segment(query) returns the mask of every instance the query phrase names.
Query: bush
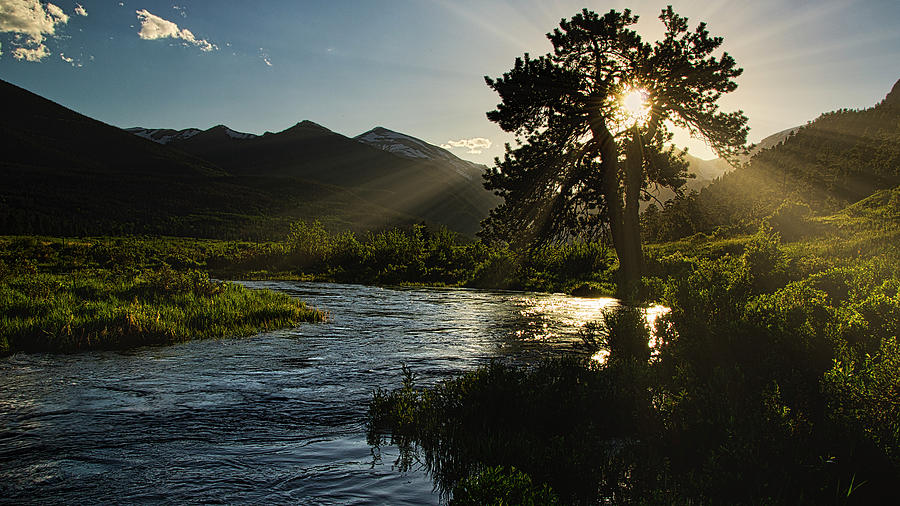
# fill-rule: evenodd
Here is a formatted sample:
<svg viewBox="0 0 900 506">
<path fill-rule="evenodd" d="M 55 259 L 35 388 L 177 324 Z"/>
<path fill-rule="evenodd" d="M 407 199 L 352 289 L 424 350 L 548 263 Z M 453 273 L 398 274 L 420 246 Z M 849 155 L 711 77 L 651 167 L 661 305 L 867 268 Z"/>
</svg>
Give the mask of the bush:
<svg viewBox="0 0 900 506">
<path fill-rule="evenodd" d="M 795 241 L 801 238 L 812 234 L 814 230 L 813 224 L 809 219 L 812 215 L 812 210 L 808 204 L 801 202 L 786 200 L 770 215 L 764 219 L 780 237 L 786 241 Z"/>
<path fill-rule="evenodd" d="M 513 467 L 507 468 L 495 466 L 465 478 L 453 488 L 453 497 L 449 504 L 453 506 L 479 506 L 484 505 L 533 506 L 556 505 L 560 502 L 548 485 L 537 486 L 533 483 L 531 477 Z"/>
</svg>

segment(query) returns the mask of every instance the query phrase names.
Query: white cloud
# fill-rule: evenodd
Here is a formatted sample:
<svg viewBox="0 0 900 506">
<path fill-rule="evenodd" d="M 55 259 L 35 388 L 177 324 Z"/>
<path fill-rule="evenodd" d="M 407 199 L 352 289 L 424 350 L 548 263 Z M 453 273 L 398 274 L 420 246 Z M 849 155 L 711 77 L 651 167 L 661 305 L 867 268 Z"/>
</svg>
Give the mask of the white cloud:
<svg viewBox="0 0 900 506">
<path fill-rule="evenodd" d="M 204 39 L 197 39 L 191 31 L 185 28 L 180 28 L 173 22 L 167 20 L 155 15 L 145 9 L 136 12 L 137 16 L 141 23 L 141 27 L 138 34 L 141 39 L 148 40 L 152 40 L 164 38 L 172 38 L 184 40 L 187 43 L 192 44 L 198 47 L 203 51 L 207 52 L 217 50 L 217 46 Z"/>
<path fill-rule="evenodd" d="M 61 8 L 51 3 L 47 3 L 46 8 L 47 12 L 55 19 L 61 19 L 62 23 L 66 23 L 69 17 L 64 12 Z"/>
<path fill-rule="evenodd" d="M 492 140 L 485 138 L 477 137 L 475 138 L 455 140 L 450 140 L 446 143 L 439 146 L 445 149 L 460 148 L 468 149 L 467 154 L 480 154 L 485 149 L 492 147 Z"/>
<path fill-rule="evenodd" d="M 76 4 L 76 6 L 74 10 L 75 14 L 82 16 L 88 16 L 88 14 L 85 8 L 80 4 Z"/>
<path fill-rule="evenodd" d="M 19 60 L 38 62 L 51 53 L 43 43 L 46 36 L 51 36 L 55 34 L 57 26 L 68 22 L 69 16 L 65 14 L 61 8 L 51 3 L 43 4 L 38 0 L 0 0 L 0 33 L 13 33 L 15 42 L 23 46 L 13 50 L 13 57 Z"/>
<path fill-rule="evenodd" d="M 18 60 L 23 60 L 31 62 L 38 62 L 49 55 L 50 53 L 47 47 L 43 44 L 38 45 L 30 48 L 21 47 L 14 49 L 12 53 L 13 57 Z"/>
<path fill-rule="evenodd" d="M 60 56 L 62 60 L 68 63 L 73 63 L 74 61 L 74 59 L 69 57 L 67 57 L 62 53 L 60 53 Z"/>
</svg>

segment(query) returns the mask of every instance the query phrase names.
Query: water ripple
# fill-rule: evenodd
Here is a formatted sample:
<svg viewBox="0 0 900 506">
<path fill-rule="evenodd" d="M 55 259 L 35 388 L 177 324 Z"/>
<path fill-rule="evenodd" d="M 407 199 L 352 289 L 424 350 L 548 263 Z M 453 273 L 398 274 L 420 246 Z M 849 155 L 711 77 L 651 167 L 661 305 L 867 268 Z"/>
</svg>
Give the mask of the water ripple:
<svg viewBox="0 0 900 506">
<path fill-rule="evenodd" d="M 423 504 L 440 502 L 423 470 L 400 473 L 390 465 L 399 456 L 395 448 L 381 448 L 377 459 L 364 440 L 365 407 L 374 389 L 399 386 L 402 363 L 410 366 L 423 384 L 431 384 L 496 358 L 521 360 L 547 352 L 548 346 L 564 349 L 574 341 L 578 327 L 615 301 L 580 299 L 558 295 L 449 289 L 391 289 L 351 285 L 258 281 L 247 285 L 282 290 L 330 313 L 331 321 L 239 339 L 200 341 L 170 347 L 67 355 L 16 355 L 0 360 L 0 503 L 34 504 L 110 503 L 183 503 Z"/>
</svg>

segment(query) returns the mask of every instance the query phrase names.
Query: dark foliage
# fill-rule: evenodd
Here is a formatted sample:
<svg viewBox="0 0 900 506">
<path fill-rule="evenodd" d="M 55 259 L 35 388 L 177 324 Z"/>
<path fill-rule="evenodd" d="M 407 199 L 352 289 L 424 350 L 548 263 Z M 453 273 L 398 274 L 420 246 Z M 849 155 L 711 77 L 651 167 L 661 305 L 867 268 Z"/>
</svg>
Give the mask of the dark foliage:
<svg viewBox="0 0 900 506">
<path fill-rule="evenodd" d="M 416 388 L 411 372 L 401 389 L 375 393 L 370 409 L 370 437 L 373 444 L 391 440 L 411 455 L 418 450 L 439 484 L 447 489 L 490 466 L 516 467 L 539 483 L 548 484 L 564 503 L 874 504 L 891 497 L 900 471 L 900 415 L 897 335 L 900 318 L 900 287 L 897 242 L 897 191 L 879 193 L 826 220 L 802 245 L 787 249 L 774 229 L 765 226 L 747 240 L 682 242 L 651 250 L 651 271 L 660 278 L 647 283 L 672 311 L 656 325 L 655 353 L 644 362 L 624 359 L 638 354 L 622 348 L 636 344 L 636 336 L 646 336 L 642 321 L 624 312 L 585 329 L 586 345 L 610 349 L 610 361 L 602 365 L 568 361 L 522 367 L 494 364 L 432 388 Z"/>
</svg>

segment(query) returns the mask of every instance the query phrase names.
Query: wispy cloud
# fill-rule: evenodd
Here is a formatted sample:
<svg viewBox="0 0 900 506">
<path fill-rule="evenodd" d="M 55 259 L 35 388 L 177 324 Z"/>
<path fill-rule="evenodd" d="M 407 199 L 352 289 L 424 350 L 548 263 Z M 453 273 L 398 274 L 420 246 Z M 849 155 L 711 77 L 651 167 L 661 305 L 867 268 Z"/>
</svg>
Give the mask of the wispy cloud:
<svg viewBox="0 0 900 506">
<path fill-rule="evenodd" d="M 259 55 L 262 59 L 266 66 L 272 67 L 272 63 L 268 54 L 263 48 L 259 48 Z"/>
<path fill-rule="evenodd" d="M 12 33 L 16 35 L 16 39 L 21 45 L 11 52 L 15 59 L 35 62 L 40 61 L 51 53 L 43 43 L 46 37 L 54 35 L 58 25 L 66 24 L 69 18 L 60 7 L 51 3 L 43 4 L 38 0 L 0 0 L 0 33 Z"/>
<path fill-rule="evenodd" d="M 446 143 L 439 146 L 445 149 L 461 148 L 468 149 L 467 154 L 481 154 L 484 149 L 488 149 L 492 146 L 492 142 L 490 139 L 479 137 L 456 140 L 450 140 Z"/>
<path fill-rule="evenodd" d="M 80 4 L 76 4 L 76 6 L 74 10 L 75 14 L 82 16 L 88 16 L 88 13 L 84 7 Z"/>
<path fill-rule="evenodd" d="M 136 12 L 138 18 L 141 23 L 141 27 L 138 34 L 141 39 L 148 40 L 152 40 L 166 38 L 171 38 L 183 40 L 187 44 L 195 45 L 203 51 L 207 52 L 217 50 L 217 46 L 204 39 L 197 39 L 192 32 L 185 28 L 179 28 L 177 24 L 162 18 L 151 13 L 145 9 Z"/>
</svg>

